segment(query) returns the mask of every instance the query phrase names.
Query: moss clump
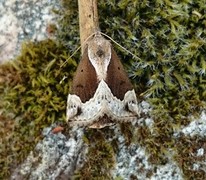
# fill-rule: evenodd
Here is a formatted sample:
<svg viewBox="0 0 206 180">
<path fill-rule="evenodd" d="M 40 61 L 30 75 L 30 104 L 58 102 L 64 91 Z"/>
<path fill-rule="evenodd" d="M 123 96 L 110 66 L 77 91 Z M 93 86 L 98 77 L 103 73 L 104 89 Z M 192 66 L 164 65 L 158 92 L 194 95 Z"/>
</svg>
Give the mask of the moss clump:
<svg viewBox="0 0 206 180">
<path fill-rule="evenodd" d="M 205 153 L 198 155 L 198 150 L 202 148 L 203 149 L 205 150 L 206 144 L 206 140 L 201 138 L 197 136 L 191 137 L 187 137 L 183 135 L 177 138 L 176 143 L 176 144 L 178 147 L 178 149 L 174 157 L 176 161 L 181 168 L 184 174 L 185 178 L 190 179 L 188 180 L 197 179 L 205 179 L 206 177 L 205 168 L 205 164 L 203 163 L 201 163 L 205 161 Z"/>
<path fill-rule="evenodd" d="M 100 130 L 94 130 L 92 129 L 85 132 L 84 140 L 85 142 L 89 147 L 89 149 L 87 154 L 86 161 L 81 169 L 78 170 L 75 174 L 73 178 L 76 179 L 111 179 L 111 171 L 114 167 L 115 161 L 115 155 L 112 144 L 109 142 L 107 142 L 106 138 L 110 133 L 112 133 L 107 130 L 105 132 Z"/>
<path fill-rule="evenodd" d="M 64 67 L 60 67 L 64 61 L 68 60 L 69 55 L 65 47 L 51 40 L 46 40 L 38 43 L 25 43 L 22 48 L 22 54 L 13 61 L 0 66 L 0 94 L 2 113 L 0 123 L 3 128 L 1 128 L 1 135 L 0 140 L 3 141 L 0 152 L 0 160 L 1 158 L 0 167 L 5 170 L 0 172 L 0 179 L 8 175 L 9 175 L 9 170 L 23 160 L 27 154 L 35 145 L 41 137 L 41 133 L 43 128 L 57 121 L 64 121 L 65 117 L 66 102 L 70 84 L 70 80 L 77 64 L 71 58 Z"/>
<path fill-rule="evenodd" d="M 133 127 L 131 123 L 122 123 L 121 125 L 120 123 L 120 128 L 121 132 L 123 135 L 125 139 L 125 143 L 128 147 L 133 141 L 134 143 L 135 139 L 133 132 L 135 131 L 135 127 Z"/>
<path fill-rule="evenodd" d="M 0 142 L 1 146 L 0 151 L 0 170 L 1 168 L 0 177 L 2 179 L 8 176 L 9 176 L 10 172 L 10 168 L 9 167 L 15 162 L 12 162 L 12 156 L 14 156 L 15 155 L 10 152 L 11 148 L 11 144 L 13 136 L 12 134 L 14 127 L 14 121 L 6 116 L 0 115 Z"/>
</svg>

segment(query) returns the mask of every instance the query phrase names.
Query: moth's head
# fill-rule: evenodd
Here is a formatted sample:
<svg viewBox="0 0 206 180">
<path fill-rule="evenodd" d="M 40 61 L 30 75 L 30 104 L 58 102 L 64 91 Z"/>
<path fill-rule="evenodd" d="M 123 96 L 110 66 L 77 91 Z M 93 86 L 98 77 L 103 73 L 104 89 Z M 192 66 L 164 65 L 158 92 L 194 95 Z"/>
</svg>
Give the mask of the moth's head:
<svg viewBox="0 0 206 180">
<path fill-rule="evenodd" d="M 111 58 L 111 43 L 100 35 L 95 35 L 88 43 L 88 53 L 89 61 L 90 61 L 92 65 L 95 69 L 97 76 L 97 78 L 100 82 L 103 78 L 104 81 L 106 79 L 108 66 L 110 62 Z"/>
</svg>

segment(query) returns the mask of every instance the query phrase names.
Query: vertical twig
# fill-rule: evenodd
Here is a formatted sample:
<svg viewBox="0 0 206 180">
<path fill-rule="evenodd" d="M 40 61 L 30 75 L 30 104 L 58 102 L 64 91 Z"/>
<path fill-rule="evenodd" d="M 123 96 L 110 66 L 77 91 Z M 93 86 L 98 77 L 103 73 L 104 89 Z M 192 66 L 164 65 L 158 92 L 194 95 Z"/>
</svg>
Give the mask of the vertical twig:
<svg viewBox="0 0 206 180">
<path fill-rule="evenodd" d="M 82 48 L 81 49 L 82 55 L 83 53 L 85 48 L 85 44 L 83 42 L 92 34 L 98 30 L 99 30 L 98 14 L 97 7 L 97 0 L 78 0 L 79 16 L 80 35 L 81 44 Z"/>
</svg>

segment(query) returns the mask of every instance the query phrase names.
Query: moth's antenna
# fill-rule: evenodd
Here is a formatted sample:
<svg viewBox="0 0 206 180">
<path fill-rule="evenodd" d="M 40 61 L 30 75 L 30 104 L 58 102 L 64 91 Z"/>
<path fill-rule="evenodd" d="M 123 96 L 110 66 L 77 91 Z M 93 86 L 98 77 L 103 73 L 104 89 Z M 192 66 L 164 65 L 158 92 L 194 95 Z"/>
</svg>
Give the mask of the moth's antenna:
<svg viewBox="0 0 206 180">
<path fill-rule="evenodd" d="M 61 68 L 66 64 L 68 60 L 72 58 L 81 48 L 84 44 L 85 45 L 86 42 L 93 36 L 97 34 L 97 32 L 96 32 L 92 34 L 83 42 L 83 44 L 78 47 L 72 54 L 72 55 L 68 57 L 69 58 L 65 60 L 60 67 Z"/>
<path fill-rule="evenodd" d="M 101 34 L 109 39 L 121 48 L 129 54 L 130 54 L 134 57 L 139 60 L 141 60 L 141 59 L 131 52 L 118 43 L 109 36 L 104 33 L 100 32 Z"/>
<path fill-rule="evenodd" d="M 68 60 L 72 58 L 79 50 L 81 48 L 81 44 L 72 54 L 73 55 L 69 56 L 69 58 L 64 61 L 60 66 L 61 69 L 65 64 L 66 64 Z"/>
<path fill-rule="evenodd" d="M 98 31 L 94 33 L 89 36 L 83 43 L 83 44 L 78 47 L 66 61 L 65 59 L 65 62 L 59 67 L 61 68 L 66 64 L 68 60 L 72 58 L 81 48 L 81 46 L 83 46 L 86 42 L 87 44 L 87 42 L 92 36 L 101 34 L 102 35 L 106 37 L 116 44 L 117 45 L 122 49 L 128 53 L 129 54 L 136 58 L 136 59 L 141 60 L 141 59 L 131 52 L 118 43 L 109 36 L 104 33 L 100 32 L 102 31 Z"/>
</svg>

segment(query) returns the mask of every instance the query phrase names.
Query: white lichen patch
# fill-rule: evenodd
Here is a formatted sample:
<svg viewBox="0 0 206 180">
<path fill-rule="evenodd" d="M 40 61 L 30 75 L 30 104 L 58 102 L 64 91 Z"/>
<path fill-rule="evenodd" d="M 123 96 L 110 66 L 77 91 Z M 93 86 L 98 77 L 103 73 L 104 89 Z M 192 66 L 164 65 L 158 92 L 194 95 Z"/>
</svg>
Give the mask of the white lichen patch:
<svg viewBox="0 0 206 180">
<path fill-rule="evenodd" d="M 119 151 L 116 157 L 117 160 L 115 169 L 113 171 L 113 177 L 114 179 L 119 177 L 121 179 L 135 179 L 156 180 L 183 180 L 183 178 L 182 173 L 180 169 L 172 159 L 172 157 L 171 152 L 167 154 L 169 161 L 167 164 L 163 165 L 155 165 L 150 163 L 149 160 L 150 155 L 146 152 L 145 148 L 136 144 L 132 144 L 128 146 L 125 143 L 125 139 L 122 135 L 118 135 L 118 139 L 119 143 Z M 119 134 L 118 131 L 118 127 L 116 127 L 115 130 L 117 134 Z"/>
<path fill-rule="evenodd" d="M 147 101 L 142 101 L 140 105 L 141 107 L 141 111 L 146 114 L 148 114 L 152 111 L 152 107 L 150 105 Z"/>
<path fill-rule="evenodd" d="M 28 179 L 32 180 L 41 179 L 54 179 L 65 176 L 66 177 L 71 177 L 73 174 L 76 168 L 81 166 L 83 158 L 85 152 L 87 152 L 86 147 L 83 143 L 82 138 L 83 130 L 79 128 L 73 128 L 70 133 L 70 138 L 65 137 L 62 133 L 53 134 L 51 131 L 51 128 L 46 128 L 44 132 L 45 137 L 42 141 L 38 143 L 33 151 L 29 155 L 24 162 L 14 172 L 11 179 Z"/>
<path fill-rule="evenodd" d="M 196 153 L 192 154 L 194 157 L 195 158 L 197 159 L 195 163 L 193 165 L 192 171 L 193 169 L 193 171 L 202 170 L 206 172 L 206 157 L 205 150 L 204 148 L 200 148 L 198 149 L 197 149 Z M 199 160 L 199 159 L 203 159 L 204 160 Z"/>
<path fill-rule="evenodd" d="M 205 152 L 204 148 L 201 148 L 197 150 L 197 156 L 203 156 L 204 154 L 204 150 Z"/>
<path fill-rule="evenodd" d="M 148 179 L 153 180 L 182 180 L 184 179 L 182 175 L 182 173 L 179 168 L 175 163 L 169 163 L 167 164 L 162 166 L 160 165 L 156 167 L 156 172 Z"/>
<path fill-rule="evenodd" d="M 12 12 L 11 9 L 5 10 L 1 5 L 0 7 L 0 13 L 1 11 L 0 20 L 0 62 L 4 60 L 7 60 L 12 58 L 15 53 L 16 55 L 16 48 L 18 40 L 18 34 L 19 30 L 18 21 L 16 17 Z"/>
<path fill-rule="evenodd" d="M 193 119 L 193 121 L 187 126 L 182 128 L 177 132 L 175 134 L 176 137 L 181 131 L 184 135 L 192 137 L 196 135 L 203 137 L 205 137 L 206 135 L 206 112 L 204 111 L 203 111 L 200 116 L 201 117 L 197 119 Z"/>
<path fill-rule="evenodd" d="M 124 179 L 128 179 L 133 176 L 135 176 L 139 179 L 144 179 L 146 176 L 147 172 L 152 170 L 152 167 L 148 161 L 148 156 L 146 153 L 144 148 L 137 145 L 132 145 L 128 147 L 123 143 L 119 145 L 119 151 L 117 155 L 117 162 L 115 170 L 113 172 L 113 176 L 116 177 L 120 177 Z"/>
<path fill-rule="evenodd" d="M 56 16 L 52 11 L 52 9 L 58 9 L 60 5 L 60 2 L 56 0 L 52 1 L 44 0 L 20 0 L 16 1 L 12 0 L 1 0 L 0 3 L 0 59 L 0 63 L 6 60 L 9 60 L 15 57 L 19 52 L 23 41 L 28 40 L 39 41 L 48 38 L 48 35 L 46 31 L 47 26 L 52 23 L 55 22 Z"/>
</svg>

